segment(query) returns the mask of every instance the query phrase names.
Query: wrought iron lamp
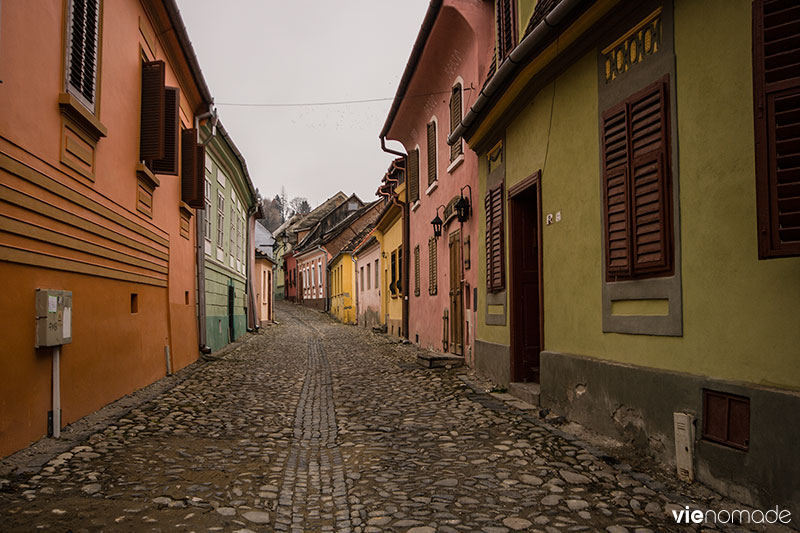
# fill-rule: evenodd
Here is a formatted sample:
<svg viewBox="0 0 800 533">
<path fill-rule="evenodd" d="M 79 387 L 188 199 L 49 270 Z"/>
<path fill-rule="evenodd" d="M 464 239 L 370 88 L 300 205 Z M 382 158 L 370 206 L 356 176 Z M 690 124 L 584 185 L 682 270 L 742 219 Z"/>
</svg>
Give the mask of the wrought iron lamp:
<svg viewBox="0 0 800 533">
<path fill-rule="evenodd" d="M 454 206 L 457 216 L 459 222 L 466 222 L 469 218 L 471 210 L 471 189 L 470 185 L 466 185 L 460 189 L 461 196 L 457 201 Z M 469 189 L 469 198 L 464 197 L 463 193 L 465 189 Z"/>
<path fill-rule="evenodd" d="M 436 214 L 435 218 L 431 222 L 433 227 L 434 237 L 440 237 L 442 233 L 442 229 L 443 223 L 442 219 L 439 216 L 439 210 L 445 207 L 440 205 L 436 210 Z"/>
</svg>

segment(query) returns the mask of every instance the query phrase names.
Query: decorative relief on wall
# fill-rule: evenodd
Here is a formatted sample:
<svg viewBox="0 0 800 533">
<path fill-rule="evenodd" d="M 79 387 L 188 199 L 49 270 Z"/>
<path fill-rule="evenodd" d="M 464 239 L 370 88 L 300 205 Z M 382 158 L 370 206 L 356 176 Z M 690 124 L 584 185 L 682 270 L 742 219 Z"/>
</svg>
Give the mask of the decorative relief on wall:
<svg viewBox="0 0 800 533">
<path fill-rule="evenodd" d="M 662 20 L 661 16 L 663 8 L 659 8 L 601 52 L 605 59 L 605 82 L 609 83 L 660 50 L 662 41 Z"/>
</svg>

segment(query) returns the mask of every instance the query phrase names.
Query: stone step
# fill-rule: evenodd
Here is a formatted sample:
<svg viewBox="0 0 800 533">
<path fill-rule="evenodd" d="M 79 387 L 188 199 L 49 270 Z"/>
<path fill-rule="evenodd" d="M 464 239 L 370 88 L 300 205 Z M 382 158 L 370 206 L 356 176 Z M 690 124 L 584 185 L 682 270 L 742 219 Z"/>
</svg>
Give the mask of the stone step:
<svg viewBox="0 0 800 533">
<path fill-rule="evenodd" d="M 519 399 L 536 406 L 540 406 L 540 386 L 538 383 L 516 382 L 509 383 L 508 393 Z"/>
<path fill-rule="evenodd" d="M 463 366 L 464 362 L 464 358 L 460 356 L 456 356 L 447 354 L 435 353 L 426 353 L 417 355 L 417 363 L 426 368 L 443 368 L 445 367 L 454 368 Z"/>
</svg>

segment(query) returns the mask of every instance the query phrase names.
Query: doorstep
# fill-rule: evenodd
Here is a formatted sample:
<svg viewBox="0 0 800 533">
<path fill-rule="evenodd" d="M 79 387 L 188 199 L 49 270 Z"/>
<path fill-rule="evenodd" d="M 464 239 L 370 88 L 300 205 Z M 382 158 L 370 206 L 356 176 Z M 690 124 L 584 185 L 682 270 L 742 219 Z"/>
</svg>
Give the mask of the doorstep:
<svg viewBox="0 0 800 533">
<path fill-rule="evenodd" d="M 460 356 L 456 356 L 438 353 L 426 353 L 417 355 L 417 363 L 426 368 L 454 368 L 464 366 L 464 358 Z"/>
<path fill-rule="evenodd" d="M 540 386 L 538 383 L 518 382 L 513 382 L 509 384 L 508 393 L 516 398 L 521 400 L 529 404 L 536 406 L 540 406 Z"/>
</svg>

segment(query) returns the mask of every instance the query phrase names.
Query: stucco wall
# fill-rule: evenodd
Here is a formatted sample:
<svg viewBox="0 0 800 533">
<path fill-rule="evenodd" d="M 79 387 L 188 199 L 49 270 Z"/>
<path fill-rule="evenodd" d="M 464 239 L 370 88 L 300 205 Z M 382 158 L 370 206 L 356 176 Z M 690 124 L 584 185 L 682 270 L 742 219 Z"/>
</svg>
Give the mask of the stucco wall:
<svg viewBox="0 0 800 533">
<path fill-rule="evenodd" d="M 381 292 L 380 278 L 381 274 L 380 259 L 381 248 L 377 244 L 357 255 L 356 270 L 358 289 L 358 324 L 365 327 L 370 327 L 382 324 L 383 320 L 381 313 Z M 378 261 L 378 283 L 375 282 L 375 262 Z M 364 267 L 364 275 L 365 281 L 363 285 L 361 282 L 360 271 Z M 367 273 L 367 265 L 369 265 L 369 276 Z"/>
</svg>

